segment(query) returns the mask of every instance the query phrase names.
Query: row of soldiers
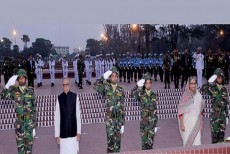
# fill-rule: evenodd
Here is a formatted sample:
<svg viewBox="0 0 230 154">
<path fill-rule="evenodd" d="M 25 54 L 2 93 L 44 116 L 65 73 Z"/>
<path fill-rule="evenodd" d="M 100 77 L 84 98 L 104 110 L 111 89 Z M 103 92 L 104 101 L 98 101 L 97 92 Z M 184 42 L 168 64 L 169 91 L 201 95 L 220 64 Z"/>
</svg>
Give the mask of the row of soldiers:
<svg viewBox="0 0 230 154">
<path fill-rule="evenodd" d="M 181 77 L 181 87 L 182 89 L 189 76 L 196 75 L 196 71 L 195 66 L 196 65 L 195 60 L 189 52 L 190 51 L 186 48 L 183 53 L 179 53 L 178 49 L 175 49 L 172 53 L 166 52 L 164 55 L 162 54 L 157 55 L 157 54 L 152 55 L 151 53 L 142 55 L 140 54 L 132 54 L 126 53 L 128 54 L 119 55 L 119 59 L 118 59 L 116 64 L 119 71 L 120 78 L 120 82 L 124 81 L 129 83 L 134 80 L 135 82 L 139 79 L 141 79 L 144 73 L 149 72 L 154 78 L 157 82 L 157 75 L 159 75 L 161 82 L 165 81 L 165 88 L 170 88 L 170 80 L 175 82 L 174 83 L 175 88 L 179 88 L 179 80 Z M 211 49 L 209 49 L 204 59 L 205 70 L 206 78 L 208 79 L 217 67 L 221 68 L 225 73 L 226 77 L 224 83 L 228 85 L 229 79 L 229 66 L 230 62 L 229 57 L 229 53 L 223 53 L 219 48 L 216 54 L 212 54 Z"/>
<path fill-rule="evenodd" d="M 82 84 L 83 72 L 85 72 L 86 78 L 86 82 L 91 86 L 92 74 L 94 71 L 97 79 L 101 77 L 103 73 L 112 68 L 112 66 L 116 66 L 119 70 L 119 74 L 120 82 L 124 81 L 130 83 L 130 81 L 137 81 L 137 79 L 141 79 L 144 73 L 149 72 L 154 78 L 157 82 L 159 73 L 160 81 L 165 83 L 165 88 L 170 88 L 170 81 L 174 81 L 175 88 L 179 88 L 179 80 L 181 77 L 181 87 L 182 89 L 189 76 L 196 75 L 195 65 L 195 61 L 189 51 L 185 48 L 183 53 L 179 53 L 177 48 L 171 53 L 167 52 L 163 55 L 164 54 L 158 54 L 160 55 L 150 53 L 142 55 L 140 54 L 132 54 L 128 53 L 123 55 L 119 54 L 117 59 L 114 58 L 114 54 L 108 54 L 103 58 L 102 54 L 91 57 L 90 55 L 86 55 L 85 58 L 81 55 L 76 55 L 72 61 L 75 81 L 79 88 L 82 89 Z M 29 74 L 28 74 L 31 84 L 30 86 L 34 86 L 32 81 L 36 75 L 38 87 L 42 86 L 43 76 L 43 70 L 45 63 L 41 55 L 38 54 L 33 58 L 26 59 L 21 57 L 13 60 L 8 57 L 5 58 L 3 64 L 2 62 L 1 71 L 4 76 L 5 84 L 8 80 L 10 76 L 11 77 L 18 69 L 22 68 L 26 70 L 31 70 Z M 224 83 L 228 84 L 229 76 L 229 65 L 230 61 L 228 52 L 225 53 L 219 48 L 216 54 L 212 54 L 210 48 L 204 58 L 205 66 L 205 72 L 207 80 L 213 72 L 215 68 L 220 67 L 224 72 L 226 77 Z M 55 78 L 55 66 L 56 62 L 53 55 L 50 55 L 48 63 L 50 72 L 51 86 L 54 86 Z M 69 63 L 65 55 L 58 60 L 61 62 L 62 67 L 63 77 L 68 77 Z"/>
</svg>

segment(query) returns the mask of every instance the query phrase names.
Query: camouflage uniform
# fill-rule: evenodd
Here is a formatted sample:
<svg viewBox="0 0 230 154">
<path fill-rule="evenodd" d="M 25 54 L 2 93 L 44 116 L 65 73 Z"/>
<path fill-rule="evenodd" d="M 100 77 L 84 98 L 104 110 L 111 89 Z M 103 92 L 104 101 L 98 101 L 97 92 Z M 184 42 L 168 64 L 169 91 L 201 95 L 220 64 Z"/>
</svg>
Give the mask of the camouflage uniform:
<svg viewBox="0 0 230 154">
<path fill-rule="evenodd" d="M 157 98 L 156 94 L 151 90 L 149 94 L 143 89 L 145 88 L 136 86 L 132 89 L 131 94 L 131 96 L 135 98 L 140 102 L 141 108 L 141 114 L 140 129 L 142 144 L 142 150 L 152 149 L 153 143 L 154 142 L 155 128 L 158 120 L 157 113 L 157 108 L 156 104 Z M 145 74 L 144 78 L 147 79 L 151 79 L 151 75 L 148 73 L 149 74 Z"/>
<path fill-rule="evenodd" d="M 123 126 L 125 121 L 124 104 L 124 97 L 125 99 L 124 91 L 123 87 L 122 87 L 118 85 L 117 86 L 115 90 L 113 90 L 112 84 L 108 81 L 103 78 L 99 79 L 95 84 L 94 82 L 93 88 L 99 92 L 101 94 L 105 96 L 106 106 L 106 113 L 105 120 L 107 136 L 107 142 L 108 146 L 107 148 L 107 152 L 120 152 L 121 135 L 120 132 L 121 126 Z M 114 72 L 118 74 L 116 67 L 112 67 L 112 72 Z"/>
<path fill-rule="evenodd" d="M 31 154 L 32 152 L 33 138 L 32 132 L 33 130 L 36 126 L 36 104 L 35 100 L 34 89 L 31 87 L 25 86 L 25 87 L 22 91 L 21 87 L 15 85 L 10 87 L 8 88 L 10 89 L 4 89 L 1 93 L 1 99 L 13 99 L 15 102 L 15 108 L 16 116 L 15 127 L 16 139 L 18 151 L 19 154 Z M 25 70 L 21 69 L 18 72 L 18 77 L 23 76 L 27 77 L 26 74 Z"/>
<path fill-rule="evenodd" d="M 212 112 L 210 116 L 212 118 L 210 119 L 211 129 L 212 143 L 214 143 L 223 142 L 224 140 L 226 125 L 226 118 L 228 118 L 228 107 L 229 99 L 228 92 L 226 87 L 221 87 L 220 89 L 218 84 L 214 82 L 215 83 L 208 83 L 203 85 L 201 89 L 201 91 L 206 93 L 211 96 L 212 100 Z M 222 70 L 219 68 L 217 69 L 216 69 L 214 74 L 218 75 L 216 76 L 222 76 L 224 79 L 224 74 Z"/>
</svg>

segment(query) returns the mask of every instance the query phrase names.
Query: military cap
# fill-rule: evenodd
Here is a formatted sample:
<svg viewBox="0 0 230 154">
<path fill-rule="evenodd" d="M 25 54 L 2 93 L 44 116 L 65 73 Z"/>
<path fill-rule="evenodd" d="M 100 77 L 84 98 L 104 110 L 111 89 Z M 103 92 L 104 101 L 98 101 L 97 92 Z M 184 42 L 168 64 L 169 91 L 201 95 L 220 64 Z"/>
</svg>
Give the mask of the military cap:
<svg viewBox="0 0 230 154">
<path fill-rule="evenodd" d="M 143 75 L 143 79 L 147 80 L 151 80 L 151 74 L 148 72 Z"/>
<path fill-rule="evenodd" d="M 19 69 L 17 73 L 19 79 L 19 77 L 24 77 L 28 78 L 27 75 L 26 71 L 23 69 Z"/>
<path fill-rule="evenodd" d="M 111 69 L 112 73 L 117 73 L 115 74 L 119 75 L 119 71 L 118 70 L 114 65 Z"/>
<path fill-rule="evenodd" d="M 220 76 L 224 78 L 225 77 L 224 74 L 223 70 L 220 68 L 216 68 L 218 69 L 215 69 L 214 73 L 215 75 Z"/>
</svg>

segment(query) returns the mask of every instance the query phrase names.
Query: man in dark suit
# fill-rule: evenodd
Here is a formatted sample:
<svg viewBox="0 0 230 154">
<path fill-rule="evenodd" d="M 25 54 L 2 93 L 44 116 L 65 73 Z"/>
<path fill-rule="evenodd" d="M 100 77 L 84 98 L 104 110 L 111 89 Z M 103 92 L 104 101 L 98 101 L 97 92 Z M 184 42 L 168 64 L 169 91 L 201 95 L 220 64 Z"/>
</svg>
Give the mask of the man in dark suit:
<svg viewBox="0 0 230 154">
<path fill-rule="evenodd" d="M 26 68 L 27 70 L 28 82 L 28 86 L 34 87 L 34 83 L 35 69 L 35 63 L 33 59 L 32 54 L 30 54 L 28 59 L 27 62 Z"/>
<path fill-rule="evenodd" d="M 184 53 L 183 55 L 182 53 L 181 60 L 181 71 L 182 75 L 181 88 L 183 88 L 185 82 L 186 85 L 188 78 L 189 76 L 190 78 L 192 67 L 192 58 L 190 54 L 189 56 L 189 52 L 187 48 L 185 48 Z"/>
</svg>

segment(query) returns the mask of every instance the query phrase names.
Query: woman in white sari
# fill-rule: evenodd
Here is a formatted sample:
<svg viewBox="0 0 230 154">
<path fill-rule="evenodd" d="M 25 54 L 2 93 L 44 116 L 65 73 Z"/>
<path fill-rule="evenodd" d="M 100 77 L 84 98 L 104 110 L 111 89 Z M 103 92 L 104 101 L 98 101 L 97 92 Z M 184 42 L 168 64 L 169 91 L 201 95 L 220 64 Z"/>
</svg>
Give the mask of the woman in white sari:
<svg viewBox="0 0 230 154">
<path fill-rule="evenodd" d="M 201 145 L 201 130 L 203 123 L 203 116 L 202 114 L 204 106 L 204 102 L 202 96 L 198 90 L 197 89 L 197 81 L 196 77 L 190 77 L 188 80 L 185 91 L 182 96 L 181 100 L 178 106 L 178 117 L 180 134 L 182 138 L 183 142 L 183 146 L 196 145 Z"/>
</svg>

